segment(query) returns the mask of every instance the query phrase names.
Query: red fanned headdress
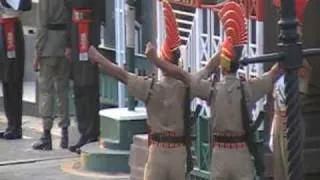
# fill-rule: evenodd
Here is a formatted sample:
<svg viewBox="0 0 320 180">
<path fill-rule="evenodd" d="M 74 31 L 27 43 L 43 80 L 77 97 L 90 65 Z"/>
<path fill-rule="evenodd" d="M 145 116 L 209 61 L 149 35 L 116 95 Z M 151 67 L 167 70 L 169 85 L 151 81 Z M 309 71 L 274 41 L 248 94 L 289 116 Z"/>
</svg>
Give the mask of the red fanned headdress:
<svg viewBox="0 0 320 180">
<path fill-rule="evenodd" d="M 239 45 L 246 44 L 247 42 L 247 35 L 248 35 L 245 17 L 245 13 L 243 9 L 238 3 L 234 2 L 230 1 L 232 2 L 226 2 L 223 6 L 218 15 L 222 23 L 224 28 L 224 32 L 226 33 L 227 38 L 231 38 L 232 43 L 235 45 Z"/>
<path fill-rule="evenodd" d="M 238 59 L 242 51 L 242 49 L 243 45 L 247 43 L 248 35 L 245 17 L 245 13 L 242 7 L 238 3 L 230 1 L 223 4 L 223 6 L 220 10 L 218 15 L 223 25 L 224 31 L 226 35 L 226 38 L 222 45 L 220 64 L 223 70 L 228 72 L 231 68 L 231 61 L 235 60 L 239 60 Z M 238 48 L 234 48 L 235 46 L 240 47 Z"/>
<path fill-rule="evenodd" d="M 173 60 L 173 51 L 174 51 L 180 46 L 181 42 L 180 35 L 179 36 L 178 26 L 176 21 L 176 17 L 171 6 L 167 0 L 164 0 L 163 3 L 164 14 L 166 31 L 166 37 L 161 48 L 160 57 L 164 60 L 172 62 Z"/>
<path fill-rule="evenodd" d="M 296 15 L 297 19 L 299 22 L 299 24 L 302 24 L 303 22 L 304 16 L 304 12 L 308 2 L 308 0 L 295 0 L 296 6 Z M 273 0 L 274 5 L 279 9 L 281 8 L 281 0 Z"/>
</svg>

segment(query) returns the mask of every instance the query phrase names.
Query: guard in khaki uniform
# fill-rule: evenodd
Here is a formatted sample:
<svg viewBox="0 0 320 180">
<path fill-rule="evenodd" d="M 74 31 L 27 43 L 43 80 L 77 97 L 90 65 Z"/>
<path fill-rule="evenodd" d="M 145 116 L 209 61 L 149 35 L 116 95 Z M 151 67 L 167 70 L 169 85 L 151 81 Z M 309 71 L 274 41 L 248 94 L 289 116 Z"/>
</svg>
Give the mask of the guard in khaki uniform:
<svg viewBox="0 0 320 180">
<path fill-rule="evenodd" d="M 176 68 L 168 63 L 163 63 L 155 58 L 151 60 L 166 73 L 182 81 L 191 87 L 191 96 L 200 98 L 207 101 L 210 106 L 213 120 L 212 125 L 214 139 L 212 161 L 212 179 L 217 180 L 250 180 L 254 178 L 254 169 L 250 152 L 245 141 L 245 131 L 243 125 L 242 115 L 243 111 L 241 102 L 242 98 L 241 88 L 243 87 L 246 103 L 250 107 L 267 93 L 271 92 L 275 81 L 281 72 L 276 64 L 271 70 L 258 78 L 241 83 L 236 74 L 239 65 L 237 60 L 241 57 L 243 45 L 246 41 L 246 33 L 237 29 L 223 27 L 232 31 L 226 32 L 227 38 L 223 44 L 221 53 L 220 64 L 225 77 L 221 82 L 215 83 L 208 80 L 199 80 L 199 76 L 191 75 L 178 68 Z M 243 23 L 237 27 L 245 27 Z M 222 19 L 222 22 L 227 22 L 227 19 Z M 239 8 L 239 5 L 231 5 Z M 225 17 L 222 13 L 219 17 Z M 239 9 L 235 12 L 242 12 Z M 228 7 L 228 2 L 224 5 Z M 237 15 L 244 18 L 241 14 Z M 221 12 L 227 12 L 225 9 Z M 225 112 L 228 108 L 228 113 Z"/>
<path fill-rule="evenodd" d="M 285 93 L 284 76 L 282 76 L 277 82 L 275 86 L 273 94 L 274 98 L 274 114 L 271 131 L 270 142 L 270 147 L 273 152 L 273 157 L 274 179 L 277 180 L 288 180 L 288 151 L 287 146 L 288 142 L 286 132 L 287 134 L 287 107 L 285 103 L 286 99 L 285 98 Z M 303 99 L 307 92 L 309 76 L 310 76 L 311 68 L 307 61 L 304 61 L 303 67 L 298 70 L 298 74 L 300 78 L 299 83 L 300 98 Z"/>
<path fill-rule="evenodd" d="M 269 146 L 273 153 L 273 162 L 274 180 L 289 180 L 288 171 L 288 151 L 287 144 L 288 146 L 287 131 L 287 107 L 285 103 L 286 99 L 285 94 L 284 75 L 277 81 L 273 92 L 274 102 L 274 113 L 271 130 Z M 304 99 L 306 94 L 308 90 L 308 84 L 310 77 L 311 71 L 311 67 L 305 59 L 303 62 L 303 67 L 298 70 L 299 82 L 300 100 Z M 299 34 L 302 35 L 302 25 L 304 13 L 305 8 L 307 4 L 307 0 L 296 0 L 296 5 L 297 19 L 299 23 L 298 30 Z M 276 7 L 280 9 L 280 1 L 274 1 Z"/>
<path fill-rule="evenodd" d="M 186 86 L 180 81 L 167 76 L 166 74 L 158 81 L 148 77 L 141 77 L 128 73 L 107 60 L 92 47 L 89 49 L 89 56 L 94 62 L 99 64 L 110 75 L 128 85 L 128 92 L 140 100 L 146 103 L 148 118 L 148 123 L 151 132 L 149 137 L 150 141 L 149 154 L 148 160 L 145 169 L 144 180 L 181 180 L 185 179 L 186 148 L 184 138 L 184 103 L 186 90 Z M 165 22 L 171 25 L 166 24 L 167 35 L 161 50 L 161 60 L 173 65 L 177 66 L 180 55 L 179 47 L 180 43 L 180 39 L 175 21 L 175 16 L 169 3 L 164 1 L 164 6 Z M 147 44 L 146 55 L 150 57 L 150 44 Z M 154 50 L 152 56 L 157 56 Z M 207 74 L 203 70 L 201 74 Z M 218 63 L 209 63 L 212 65 Z M 215 68 L 213 66 L 210 71 Z"/>
<path fill-rule="evenodd" d="M 34 144 L 32 148 L 39 150 L 52 150 L 51 131 L 54 118 L 54 109 L 55 99 L 57 99 L 57 108 L 58 116 L 60 120 L 59 125 L 62 129 L 62 133 L 60 145 L 61 148 L 68 148 L 68 128 L 70 123 L 69 116 L 69 103 L 68 99 L 69 83 L 69 64 L 65 58 L 64 53 L 66 46 L 66 12 L 64 0 L 40 0 L 38 8 L 38 18 L 39 28 L 37 33 L 35 57 L 34 58 L 34 71 L 40 71 L 39 78 L 39 113 L 43 120 L 43 134 L 39 141 Z M 57 98 L 54 97 L 56 93 Z"/>
</svg>

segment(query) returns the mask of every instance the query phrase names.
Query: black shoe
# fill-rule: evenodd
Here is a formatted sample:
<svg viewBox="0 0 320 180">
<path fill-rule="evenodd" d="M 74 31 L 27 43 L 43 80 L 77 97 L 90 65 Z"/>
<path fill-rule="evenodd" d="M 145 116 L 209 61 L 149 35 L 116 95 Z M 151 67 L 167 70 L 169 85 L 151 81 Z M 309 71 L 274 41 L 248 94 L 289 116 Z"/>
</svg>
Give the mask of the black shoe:
<svg viewBox="0 0 320 180">
<path fill-rule="evenodd" d="M 9 140 L 22 139 L 22 129 L 20 128 L 16 129 L 13 129 L 4 133 L 3 136 L 3 138 Z"/>
<path fill-rule="evenodd" d="M 87 142 L 88 143 L 97 142 L 98 141 L 98 137 L 93 137 L 95 138 L 89 138 Z"/>
<path fill-rule="evenodd" d="M 52 150 L 52 144 L 51 133 L 45 132 L 42 136 L 39 141 L 38 141 L 32 146 L 34 150 Z"/>
<path fill-rule="evenodd" d="M 79 148 L 77 148 L 75 152 L 76 153 L 79 155 L 81 154 L 81 147 Z"/>
<path fill-rule="evenodd" d="M 88 140 L 89 139 L 85 136 L 81 136 L 81 137 L 78 142 L 74 145 L 69 147 L 69 150 L 72 152 L 76 152 L 77 154 L 79 150 L 83 145 L 87 144 Z"/>
<path fill-rule="evenodd" d="M 60 147 L 63 149 L 69 148 L 68 147 L 68 128 L 62 128 L 62 134 L 60 143 Z"/>
<path fill-rule="evenodd" d="M 11 128 L 9 127 L 8 126 L 5 130 L 0 132 L 0 138 L 3 139 L 4 138 L 4 134 L 9 133 L 7 132 L 11 131 Z"/>
</svg>

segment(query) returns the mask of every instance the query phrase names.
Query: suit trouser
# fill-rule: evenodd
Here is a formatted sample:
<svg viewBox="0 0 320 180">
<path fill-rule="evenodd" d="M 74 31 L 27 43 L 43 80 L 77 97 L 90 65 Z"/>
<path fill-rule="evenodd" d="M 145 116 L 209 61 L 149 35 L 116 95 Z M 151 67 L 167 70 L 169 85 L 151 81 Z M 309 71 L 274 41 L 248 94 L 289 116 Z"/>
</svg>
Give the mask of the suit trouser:
<svg viewBox="0 0 320 180">
<path fill-rule="evenodd" d="M 159 147 L 152 145 L 149 148 L 149 153 L 147 162 L 145 167 L 144 176 L 144 180 L 184 180 L 185 178 L 185 174 L 186 154 L 186 149 L 184 146 L 177 148 L 173 148 L 171 149 Z"/>
<path fill-rule="evenodd" d="M 24 43 L 24 39 L 22 26 L 20 20 L 18 20 L 15 26 L 16 50 L 16 58 L 9 61 L 13 61 L 9 65 L 2 67 L 1 70 L 4 76 L 2 80 L 3 86 L 3 92 L 4 108 L 5 112 L 8 122 L 8 128 L 13 128 L 17 129 L 21 128 L 22 120 L 22 108 L 23 110 L 22 103 L 23 88 L 24 66 L 25 54 Z M 2 49 L 5 43 L 1 42 L 1 47 Z"/>
<path fill-rule="evenodd" d="M 50 130 L 53 125 L 54 113 L 55 95 L 56 93 L 57 113 L 60 120 L 59 127 L 64 128 L 70 126 L 69 111 L 69 101 L 68 97 L 69 89 L 69 79 L 70 65 L 64 57 L 42 57 L 40 61 L 39 87 L 40 94 L 39 95 L 39 111 L 41 116 L 43 120 L 43 128 L 46 130 Z"/>
<path fill-rule="evenodd" d="M 254 176 L 254 168 L 252 160 L 247 147 L 243 148 L 233 149 L 215 148 L 214 147 L 213 151 L 211 163 L 212 168 L 211 175 L 211 179 L 214 180 L 253 180 Z"/>
<path fill-rule="evenodd" d="M 18 129 L 21 128 L 22 120 L 22 101 L 23 85 L 23 81 L 22 79 L 20 80 L 7 82 L 3 82 L 3 90 L 4 108 L 6 116 L 8 120 L 8 128 Z"/>
<path fill-rule="evenodd" d="M 98 84 L 96 85 L 80 86 L 74 85 L 75 102 L 76 110 L 76 116 L 78 125 L 78 129 L 81 135 L 90 138 L 97 138 L 99 135 L 100 126 L 99 107 L 99 86 Z"/>
</svg>

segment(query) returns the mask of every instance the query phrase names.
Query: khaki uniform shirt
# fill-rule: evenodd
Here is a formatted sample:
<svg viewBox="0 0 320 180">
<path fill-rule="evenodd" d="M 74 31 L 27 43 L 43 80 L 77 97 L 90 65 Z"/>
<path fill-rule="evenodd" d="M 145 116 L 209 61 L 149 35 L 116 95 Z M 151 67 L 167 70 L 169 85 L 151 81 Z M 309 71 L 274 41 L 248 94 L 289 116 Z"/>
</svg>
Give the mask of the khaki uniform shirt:
<svg viewBox="0 0 320 180">
<path fill-rule="evenodd" d="M 152 78 L 146 77 L 137 76 L 133 74 L 129 74 L 128 81 L 128 93 L 140 100 L 146 102 L 150 90 L 150 95 L 150 96 L 148 101 L 146 105 L 148 116 L 148 124 L 151 128 L 153 132 L 158 132 L 160 133 L 168 131 L 174 131 L 179 136 L 183 136 L 184 132 L 184 103 L 186 90 L 186 86 L 180 81 L 168 76 L 164 76 L 160 81 L 155 81 L 153 85 L 152 89 L 150 89 L 152 80 Z M 202 70 L 192 76 L 199 79 L 208 76 L 208 71 Z"/>
<path fill-rule="evenodd" d="M 240 81 L 235 75 L 226 75 L 223 81 L 217 83 L 213 86 L 211 81 L 205 80 L 199 80 L 198 77 L 193 77 L 191 81 L 191 96 L 198 97 L 206 101 L 210 104 L 213 121 L 212 125 L 215 132 L 235 132 L 240 133 L 244 132 L 242 122 L 241 96 Z M 244 83 L 246 99 L 248 107 L 252 107 L 253 104 L 267 93 L 272 91 L 273 85 L 272 79 L 270 75 L 264 75 L 261 77 Z"/>
<path fill-rule="evenodd" d="M 186 87 L 181 81 L 165 76 L 160 80 L 154 82 L 152 90 L 150 89 L 151 85 L 152 79 L 148 77 L 137 76 L 133 74 L 129 74 L 128 81 L 128 93 L 133 96 L 142 101 L 146 102 L 148 95 L 150 90 L 150 97 L 146 105 L 148 117 L 148 124 L 151 128 L 152 132 L 156 132 L 160 133 L 168 131 L 176 132 L 176 135 L 182 136 L 184 132 L 184 100 L 186 91 Z"/>
<path fill-rule="evenodd" d="M 48 24 L 66 24 L 66 11 L 65 7 L 64 0 L 40 0 L 38 7 L 38 29 L 36 39 L 36 49 L 37 53 L 41 56 L 64 56 L 64 52 L 66 47 L 66 30 L 52 30 L 48 29 Z"/>
</svg>

